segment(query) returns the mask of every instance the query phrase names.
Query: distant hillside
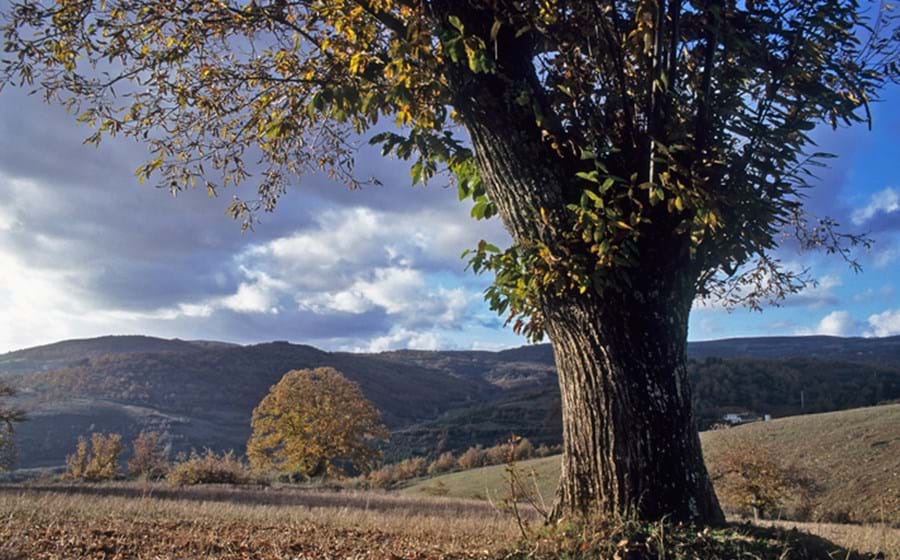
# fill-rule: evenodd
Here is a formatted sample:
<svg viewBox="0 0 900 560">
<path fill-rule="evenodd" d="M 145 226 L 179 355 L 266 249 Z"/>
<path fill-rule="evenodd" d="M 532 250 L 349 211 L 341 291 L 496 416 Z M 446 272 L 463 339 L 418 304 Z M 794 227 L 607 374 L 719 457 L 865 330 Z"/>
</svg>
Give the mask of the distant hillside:
<svg viewBox="0 0 900 560">
<path fill-rule="evenodd" d="M 777 417 L 871 406 L 900 399 L 900 368 L 869 364 L 796 358 L 774 359 L 724 358 L 708 357 L 702 360 L 689 359 L 688 372 L 693 387 L 694 409 L 700 429 L 706 429 L 719 422 L 725 413 L 747 411 Z M 454 410 L 436 419 L 398 430 L 393 437 L 393 446 L 401 454 L 423 455 L 446 449 L 460 449 L 476 443 L 488 446 L 504 440 L 512 433 L 528 438 L 536 444 L 555 444 L 561 441 L 561 406 L 555 375 L 535 378 L 535 383 L 504 392 L 491 402 L 477 402 L 464 409 Z M 435 450 L 434 441 L 441 443 Z"/>
<path fill-rule="evenodd" d="M 538 443 L 556 444 L 561 438 L 560 404 L 552 351 L 548 345 L 535 345 L 501 351 L 396 351 L 377 354 L 334 353 L 285 342 L 242 346 L 212 341 L 165 340 L 140 336 L 114 336 L 92 339 L 72 340 L 0 355 L 0 377 L 20 389 L 19 403 L 31 418 L 18 429 L 23 467 L 60 465 L 80 434 L 96 431 L 118 431 L 129 439 L 145 427 L 166 430 L 177 452 L 206 446 L 243 451 L 252 410 L 269 388 L 289 369 L 323 366 L 335 367 L 360 384 L 365 394 L 376 403 L 394 434 L 386 453 L 389 459 L 461 449 L 476 444 L 492 445 L 514 433 Z M 723 412 L 746 410 L 778 416 L 871 405 L 900 398 L 900 337 L 881 339 L 838 339 L 831 337 L 722 340 L 690 345 L 690 375 L 695 387 L 695 405 L 702 427 L 717 421 Z"/>
<path fill-rule="evenodd" d="M 900 405 L 887 405 L 829 413 L 792 417 L 703 433 L 701 437 L 707 464 L 713 469 L 726 445 L 759 444 L 769 449 L 786 464 L 794 465 L 802 469 L 820 485 L 812 503 L 812 516 L 817 519 L 859 522 L 880 522 L 884 520 L 900 526 Z M 433 494 L 436 488 L 443 488 L 449 497 L 482 499 L 503 496 L 505 489 L 505 465 L 499 465 L 445 475 L 420 481 L 402 490 L 406 494 Z M 520 463 L 523 472 L 535 472 L 539 488 L 547 501 L 552 501 L 559 478 L 560 456 L 554 456 Z M 726 509 L 734 509 L 734 504 L 724 503 Z"/>
<path fill-rule="evenodd" d="M 742 358 L 773 359 L 798 358 L 855 363 L 865 363 L 891 367 L 900 367 L 900 336 L 876 338 L 822 336 L 793 336 L 789 337 L 762 337 L 736 338 L 694 342 L 688 343 L 688 357 L 697 360 L 713 357 L 728 359 Z M 462 363 L 487 361 L 503 363 L 533 363 L 553 367 L 555 362 L 550 344 L 537 344 L 495 352 L 441 352 L 401 351 L 382 354 L 411 357 L 420 360 L 425 364 L 441 360 L 451 354 Z"/>
<path fill-rule="evenodd" d="M 688 369 L 693 389 L 694 407 L 700 425 L 704 428 L 718 421 L 724 413 L 746 410 L 777 417 L 848 409 L 875 405 L 900 398 L 900 370 L 897 366 L 808 358 L 759 359 L 739 358 L 730 360 L 710 357 L 701 360 L 689 360 Z"/>
<path fill-rule="evenodd" d="M 205 342 L 194 343 L 177 339 L 169 340 L 145 336 L 105 336 L 91 339 L 76 339 L 0 354 L 0 377 L 11 374 L 44 371 L 68 366 L 86 359 L 103 355 L 142 352 L 146 353 L 169 352 L 194 352 L 204 348 Z M 226 343 L 212 343 L 218 345 L 223 345 Z"/>
<path fill-rule="evenodd" d="M 900 336 L 875 338 L 820 336 L 800 336 L 796 337 L 763 337 L 724 339 L 711 341 L 691 342 L 688 347 L 689 358 L 700 359 L 709 357 L 730 358 L 753 358 L 768 359 L 799 358 L 856 363 L 866 363 L 892 367 L 900 367 Z"/>
<path fill-rule="evenodd" d="M 205 446 L 242 451 L 248 435 L 251 412 L 268 390 L 287 370 L 331 365 L 356 382 L 381 411 L 387 424 L 394 428 L 433 418 L 447 411 L 490 396 L 497 390 L 484 381 L 455 377 L 439 371 L 384 360 L 377 357 L 323 352 L 312 347 L 281 343 L 193 350 L 188 352 L 122 353 L 86 358 L 61 369 L 11 375 L 6 379 L 21 392 L 17 400 L 30 418 L 17 429 L 23 467 L 60 465 L 80 434 L 98 430 L 123 432 L 128 440 L 145 427 L 168 431 L 177 452 Z"/>
</svg>

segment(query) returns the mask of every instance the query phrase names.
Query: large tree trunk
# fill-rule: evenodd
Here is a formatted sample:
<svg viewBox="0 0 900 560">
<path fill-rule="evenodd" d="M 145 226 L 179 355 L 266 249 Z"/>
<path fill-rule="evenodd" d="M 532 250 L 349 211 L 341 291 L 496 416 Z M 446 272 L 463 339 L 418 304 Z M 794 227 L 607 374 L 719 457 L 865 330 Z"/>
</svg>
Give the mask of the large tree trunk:
<svg viewBox="0 0 900 560">
<path fill-rule="evenodd" d="M 694 293 L 694 280 L 684 235 L 676 235 L 661 222 L 653 233 L 641 237 L 639 265 L 623 273 L 630 280 L 619 287 L 566 295 L 543 294 L 541 310 L 555 353 L 562 397 L 564 440 L 561 483 L 555 513 L 559 517 L 601 514 L 617 516 L 630 515 L 645 520 L 667 519 L 701 524 L 718 524 L 724 520 L 704 465 L 699 440 L 692 415 L 685 356 L 688 317 Z M 562 154 L 544 139 L 546 131 L 536 126 L 532 107 L 511 101 L 511 84 L 528 84 L 536 79 L 529 60 L 514 56 L 521 48 L 500 49 L 500 62 L 506 76 L 482 76 L 475 80 L 464 72 L 457 79 L 458 98 L 454 103 L 470 134 L 481 175 L 508 231 L 521 248 L 539 241 L 556 250 L 566 243 L 565 234 L 572 231 L 571 215 L 566 209 L 566 202 L 581 189 L 574 183 L 579 158 Z"/>
<path fill-rule="evenodd" d="M 671 287 L 663 279 L 654 279 L 633 291 L 616 292 L 603 297 L 581 297 L 547 307 L 547 328 L 553 345 L 561 389 L 564 437 L 561 479 L 554 513 L 556 517 L 595 515 L 635 517 L 644 520 L 666 520 L 715 525 L 724 521 L 702 458 L 699 438 L 692 415 L 690 391 L 685 364 L 687 321 L 693 291 L 690 286 Z"/>
<path fill-rule="evenodd" d="M 541 309 L 546 329 L 554 349 L 562 399 L 564 441 L 561 480 L 554 513 L 555 518 L 597 514 L 720 525 L 724 520 L 705 467 L 692 411 L 691 394 L 686 371 L 686 353 L 688 318 L 695 291 L 687 249 L 682 239 L 664 236 L 641 241 L 641 262 L 634 269 L 622 272 L 631 282 L 604 289 L 602 295 L 590 290 L 583 295 L 574 290 L 563 296 L 547 294 Z M 490 195 L 515 240 L 523 245 L 536 238 L 553 247 L 553 232 L 565 227 L 565 214 L 555 202 L 564 196 L 549 157 L 529 153 L 528 139 L 510 127 L 504 137 L 476 129 L 473 134 L 481 170 L 488 183 Z M 547 219 L 537 219 L 532 208 L 542 208 Z"/>
</svg>

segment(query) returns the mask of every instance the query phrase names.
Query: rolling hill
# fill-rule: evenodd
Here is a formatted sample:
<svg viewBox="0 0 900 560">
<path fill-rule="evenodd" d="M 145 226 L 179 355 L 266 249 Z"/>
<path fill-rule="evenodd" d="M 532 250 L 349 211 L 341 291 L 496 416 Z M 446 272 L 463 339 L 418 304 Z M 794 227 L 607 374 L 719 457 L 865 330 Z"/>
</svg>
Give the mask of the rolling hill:
<svg viewBox="0 0 900 560">
<path fill-rule="evenodd" d="M 147 427 L 166 431 L 175 452 L 204 447 L 242 450 L 248 436 L 251 411 L 270 387 L 289 369 L 333 366 L 356 382 L 381 411 L 394 435 L 386 452 L 388 459 L 462 449 L 474 444 L 492 445 L 514 433 L 528 437 L 535 443 L 557 443 L 561 437 L 560 406 L 552 352 L 549 345 L 535 345 L 501 351 L 396 351 L 374 354 L 327 352 L 309 346 L 279 342 L 244 346 L 212 341 L 166 340 L 141 336 L 111 336 L 92 339 L 72 340 L 0 355 L 0 380 L 19 389 L 16 401 L 30 416 L 17 430 L 23 468 L 60 466 L 80 435 L 96 431 L 118 431 L 128 440 Z M 778 416 L 865 406 L 900 398 L 900 337 L 877 339 L 850 339 L 827 337 L 740 339 L 693 343 L 689 346 L 691 378 L 695 386 L 695 408 L 705 426 L 715 421 L 723 412 L 746 409 Z"/>
<path fill-rule="evenodd" d="M 331 365 L 359 384 L 367 396 L 380 408 L 387 426 L 395 428 L 431 418 L 492 394 L 497 390 L 484 381 L 454 377 L 435 370 L 383 360 L 377 357 L 324 352 L 311 347 L 281 343 L 239 346 L 103 354 L 76 360 L 63 368 L 6 374 L 6 381 L 18 389 L 17 404 L 26 410 L 30 419 L 16 430 L 24 467 L 59 466 L 79 435 L 95 431 L 117 431 L 128 440 L 147 427 L 168 432 L 175 452 L 207 446 L 216 449 L 242 449 L 248 437 L 251 412 L 272 385 L 288 370 Z"/>
<path fill-rule="evenodd" d="M 701 439 L 708 466 L 713 470 L 727 446 L 758 444 L 768 449 L 785 464 L 796 466 L 817 482 L 818 487 L 813 496 L 809 515 L 815 520 L 850 522 L 886 522 L 900 527 L 900 405 L 886 405 L 828 413 L 791 417 L 701 433 Z M 506 492 L 505 464 L 449 474 L 420 481 L 405 488 L 401 492 L 414 495 L 442 493 L 457 498 L 496 499 Z M 548 501 L 552 501 L 559 477 L 560 456 L 553 456 L 524 462 L 519 465 L 524 473 L 534 472 L 542 496 Z M 724 502 L 725 510 L 735 510 L 735 504 Z"/>
</svg>

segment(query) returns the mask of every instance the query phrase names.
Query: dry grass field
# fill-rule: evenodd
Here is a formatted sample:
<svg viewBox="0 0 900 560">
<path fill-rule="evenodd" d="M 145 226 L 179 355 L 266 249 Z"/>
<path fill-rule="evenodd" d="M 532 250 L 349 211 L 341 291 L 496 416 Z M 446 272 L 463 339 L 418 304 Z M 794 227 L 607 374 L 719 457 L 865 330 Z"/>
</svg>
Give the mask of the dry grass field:
<svg viewBox="0 0 900 560">
<path fill-rule="evenodd" d="M 95 486 L 0 487 L 0 560 L 169 558 L 264 559 L 387 559 L 490 558 L 514 541 L 517 533 L 513 521 L 495 512 L 485 503 L 461 500 L 411 498 L 378 494 L 279 489 L 201 488 L 180 489 L 133 484 Z"/>
<path fill-rule="evenodd" d="M 900 405 L 886 405 L 851 410 L 779 419 L 769 422 L 758 422 L 726 430 L 706 432 L 701 435 L 707 464 L 714 465 L 729 444 L 756 445 L 766 448 L 786 464 L 798 467 L 818 483 L 813 514 L 818 520 L 877 523 L 886 522 L 900 528 Z"/>
<path fill-rule="evenodd" d="M 487 502 L 444 498 L 410 497 L 374 493 L 277 488 L 205 487 L 178 488 L 132 483 L 93 485 L 0 486 L 0 560 L 244 559 L 248 560 L 377 559 L 395 560 L 569 558 L 732 560 L 808 560 L 880 558 L 900 560 L 900 531 L 858 527 L 811 525 L 765 533 L 746 525 L 715 532 L 683 532 L 673 538 L 666 528 L 666 551 L 651 550 L 662 534 L 646 530 L 641 542 L 614 532 L 595 535 L 590 549 L 577 545 L 573 556 L 570 542 L 564 555 L 558 540 L 550 539 L 532 514 L 535 540 L 524 543 L 512 518 L 496 512 Z M 813 542 L 809 551 L 797 553 L 798 543 Z M 806 532 L 826 536 L 828 543 L 809 537 Z M 860 556 L 848 550 L 886 554 Z"/>
</svg>

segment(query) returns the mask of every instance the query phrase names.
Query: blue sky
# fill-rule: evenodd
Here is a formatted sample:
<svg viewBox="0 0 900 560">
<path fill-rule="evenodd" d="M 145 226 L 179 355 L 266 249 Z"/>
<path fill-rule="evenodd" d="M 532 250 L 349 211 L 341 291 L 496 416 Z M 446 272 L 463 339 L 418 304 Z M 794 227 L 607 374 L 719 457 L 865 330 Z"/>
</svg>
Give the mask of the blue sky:
<svg viewBox="0 0 900 560">
<path fill-rule="evenodd" d="M 829 168 L 819 173 L 821 181 L 808 194 L 807 206 L 815 215 L 835 217 L 848 231 L 867 232 L 876 241 L 872 250 L 858 253 L 864 271 L 855 274 L 841 258 L 820 253 L 800 253 L 783 249 L 780 254 L 784 261 L 796 263 L 798 268 L 807 268 L 820 285 L 788 298 L 780 307 L 770 307 L 761 313 L 740 310 L 729 313 L 723 310 L 695 308 L 691 320 L 690 339 L 697 340 L 742 336 L 825 334 L 848 336 L 884 336 L 900 334 L 900 186 L 897 164 L 900 158 L 900 87 L 885 91 L 883 101 L 873 106 L 874 123 L 871 132 L 864 127 L 833 131 L 826 128 L 815 131 L 815 139 L 821 149 L 838 155 Z"/>
<path fill-rule="evenodd" d="M 497 220 L 477 223 L 468 218 L 468 206 L 457 202 L 455 190 L 436 183 L 424 188 L 411 188 L 405 166 L 364 150 L 357 165 L 361 176 L 377 175 L 385 186 L 351 192 L 320 177 L 304 177 L 254 232 L 244 234 L 224 213 L 230 194 L 209 200 L 203 192 L 188 192 L 176 198 L 137 182 L 132 171 L 146 159 L 146 148 L 129 140 L 106 141 L 99 149 L 80 143 L 89 133 L 61 109 L 11 89 L 0 96 L 0 352 L 70 338 L 112 334 L 137 334 L 250 342 L 288 340 L 330 349 L 379 351 L 394 348 L 494 349 L 526 343 L 504 327 L 480 299 L 487 280 L 467 273 L 458 255 L 484 238 L 502 245 L 508 238 Z M 691 340 L 744 336 L 811 334 L 878 336 L 900 334 L 900 182 L 895 168 L 900 156 L 900 90 L 894 89 L 875 107 L 875 128 L 815 132 L 821 148 L 840 155 L 809 195 L 809 207 L 818 214 L 831 216 L 855 231 L 869 231 L 877 241 L 873 251 L 860 257 L 865 271 L 856 275 L 839 258 L 783 251 L 783 260 L 808 268 L 820 284 L 762 313 L 723 310 L 713 305 L 696 308 L 691 318 Z"/>
</svg>

